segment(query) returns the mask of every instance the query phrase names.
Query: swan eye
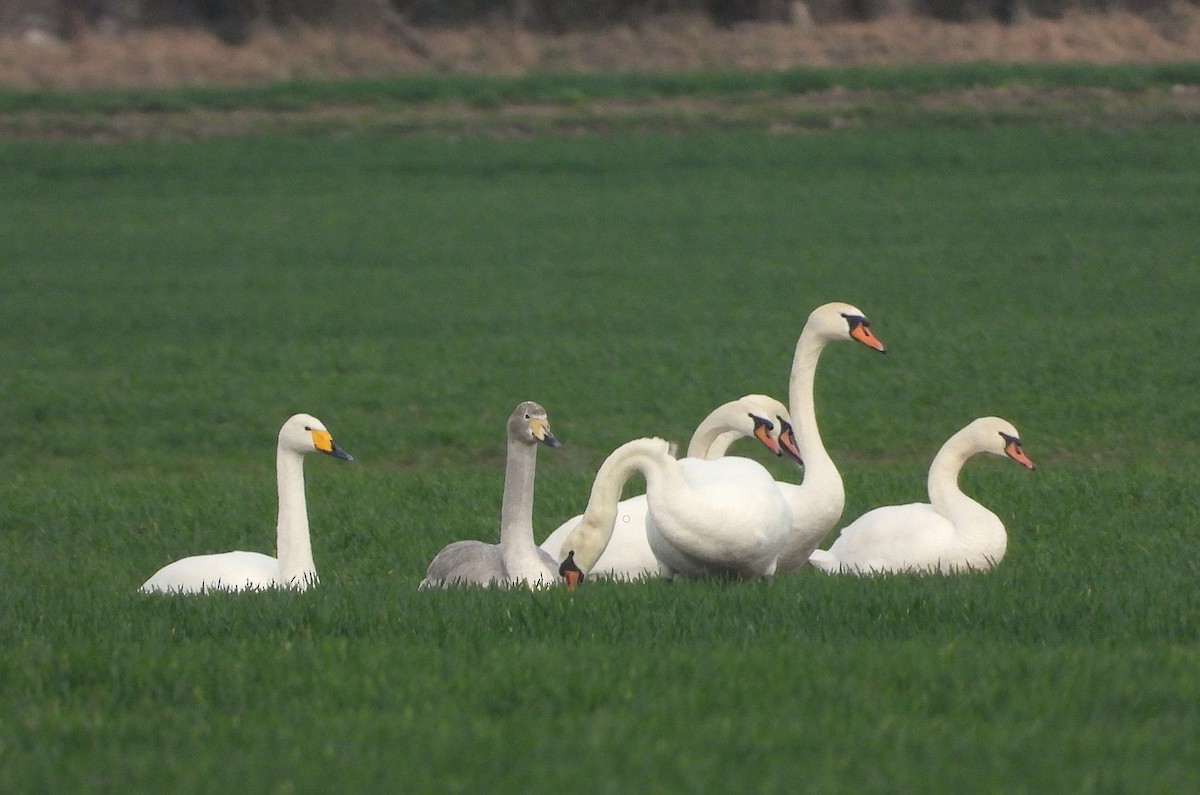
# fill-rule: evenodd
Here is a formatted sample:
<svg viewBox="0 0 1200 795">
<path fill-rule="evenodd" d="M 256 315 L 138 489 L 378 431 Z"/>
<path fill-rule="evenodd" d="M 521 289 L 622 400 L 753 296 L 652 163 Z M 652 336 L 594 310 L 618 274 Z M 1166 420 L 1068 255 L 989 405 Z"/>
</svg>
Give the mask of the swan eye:
<svg viewBox="0 0 1200 795">
<path fill-rule="evenodd" d="M 1022 443 L 1018 437 L 1012 436 L 1003 432 L 998 432 L 1004 441 L 1005 449 L 1007 450 L 1011 450 L 1018 454 L 1023 454 Z"/>
<path fill-rule="evenodd" d="M 870 323 L 868 319 L 862 316 L 856 315 L 851 315 L 846 313 L 842 313 L 842 317 L 845 318 L 849 325 L 850 331 L 852 332 L 860 326 L 870 328 Z"/>
<path fill-rule="evenodd" d="M 305 426 L 304 429 L 305 431 L 310 432 L 313 430 L 311 426 Z"/>
<path fill-rule="evenodd" d="M 774 424 L 769 420 L 751 413 L 747 414 L 751 418 L 755 428 L 764 428 L 769 431 L 774 430 Z"/>
</svg>

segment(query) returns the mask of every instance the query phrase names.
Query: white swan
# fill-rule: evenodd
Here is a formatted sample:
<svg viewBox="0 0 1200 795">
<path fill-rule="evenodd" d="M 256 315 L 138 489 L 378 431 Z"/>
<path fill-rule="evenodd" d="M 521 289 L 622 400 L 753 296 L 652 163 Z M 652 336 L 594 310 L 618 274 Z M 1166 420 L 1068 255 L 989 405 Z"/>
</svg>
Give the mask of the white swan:
<svg viewBox="0 0 1200 795">
<path fill-rule="evenodd" d="M 868 512 L 843 529 L 828 551 L 816 550 L 811 557 L 813 565 L 829 573 L 843 572 L 861 574 L 903 571 L 918 571 L 948 573 L 965 570 L 986 570 L 1000 562 L 1006 552 L 1007 536 L 1003 523 L 996 515 L 960 491 L 957 481 L 960 470 L 969 458 L 978 453 L 1007 456 L 1032 470 L 1034 465 L 1023 451 L 1017 431 L 1009 422 L 997 417 L 978 418 L 955 434 L 944 444 L 934 459 L 928 475 L 928 491 L 930 502 L 881 507 Z"/>
<path fill-rule="evenodd" d="M 593 568 L 610 540 L 618 514 L 618 502 L 623 484 L 637 472 L 645 476 L 649 518 L 646 525 L 650 546 L 659 563 L 659 573 L 663 578 L 713 576 L 744 578 L 773 576 L 780 547 L 790 529 L 791 515 L 769 472 L 754 460 L 730 456 L 710 461 L 695 459 L 675 460 L 666 441 L 659 439 L 638 439 L 618 447 L 602 464 L 595 479 L 588 505 L 579 523 L 561 547 L 565 558 L 573 554 L 574 563 L 586 574 Z"/>
<path fill-rule="evenodd" d="M 430 563 L 419 587 L 467 585 L 489 586 L 493 585 L 539 587 L 551 585 L 559 581 L 558 561 L 538 548 L 534 540 L 532 522 L 537 443 L 556 448 L 562 446 L 551 432 L 545 410 L 535 402 L 523 402 L 516 407 L 507 422 L 507 452 L 499 545 L 473 540 L 457 541 L 443 548 Z"/>
<path fill-rule="evenodd" d="M 819 358 L 826 345 L 834 341 L 853 340 L 882 353 L 886 352 L 885 346 L 871 332 L 870 323 L 861 310 L 842 301 L 822 305 L 811 312 L 797 342 L 789 382 L 790 414 L 796 424 L 797 443 L 804 468 L 803 482 L 798 485 L 781 481 L 778 485 L 792 513 L 792 530 L 779 557 L 778 573 L 794 572 L 804 566 L 812 552 L 836 525 L 844 508 L 845 494 L 842 479 L 832 459 L 824 448 L 816 420 L 814 394 L 815 373 Z"/>
<path fill-rule="evenodd" d="M 279 432 L 276 460 L 278 499 L 277 538 L 277 558 L 255 552 L 240 551 L 194 556 L 178 560 L 161 568 L 140 587 L 141 592 L 197 593 L 209 590 L 239 590 L 281 587 L 303 590 L 318 582 L 311 547 L 303 475 L 303 455 L 313 452 L 321 452 L 347 461 L 352 457 L 336 445 L 322 422 L 309 414 L 296 414 L 286 421 Z"/>
<path fill-rule="evenodd" d="M 743 438 L 754 437 L 775 454 L 787 453 L 798 460 L 799 454 L 787 409 L 778 400 L 764 395 L 748 395 L 717 407 L 696 428 L 687 451 L 687 458 L 713 459 L 722 457 L 734 441 Z M 647 501 L 645 493 L 619 501 L 613 534 L 600 557 L 590 569 L 589 576 L 628 579 L 659 576 L 659 562 L 652 551 L 646 531 Z M 583 518 L 580 514 L 564 522 L 541 544 L 541 548 L 556 559 L 563 558 L 563 543 Z"/>
</svg>

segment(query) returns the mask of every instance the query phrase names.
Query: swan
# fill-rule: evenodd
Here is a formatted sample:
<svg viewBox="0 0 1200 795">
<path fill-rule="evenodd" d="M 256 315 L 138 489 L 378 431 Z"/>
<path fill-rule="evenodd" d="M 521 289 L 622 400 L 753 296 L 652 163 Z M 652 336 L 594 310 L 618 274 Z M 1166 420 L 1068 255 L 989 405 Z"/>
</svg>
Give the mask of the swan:
<svg viewBox="0 0 1200 795">
<path fill-rule="evenodd" d="M 687 458 L 712 459 L 723 457 L 733 441 L 753 436 L 777 456 L 785 452 L 799 461 L 799 455 L 788 411 L 779 401 L 767 395 L 745 395 L 717 407 L 696 428 L 687 450 Z M 600 557 L 591 568 L 589 576 L 631 579 L 659 575 L 659 562 L 651 549 L 646 532 L 647 500 L 644 493 L 618 502 L 617 517 L 612 536 Z M 556 559 L 562 558 L 563 543 L 582 518 L 581 514 L 565 521 L 541 544 L 541 548 Z"/>
<path fill-rule="evenodd" d="M 1008 421 L 997 417 L 984 417 L 975 420 L 949 438 L 936 455 L 929 470 L 928 491 L 930 502 L 881 507 L 871 510 L 843 529 L 828 551 L 816 550 L 811 559 L 815 566 L 829 573 L 845 572 L 859 574 L 904 571 L 952 573 L 957 571 L 990 569 L 1004 557 L 1008 539 L 1001 519 L 958 489 L 958 473 L 969 458 L 978 453 L 1007 456 L 1031 470 L 1035 466 L 1023 451 L 1018 432 Z"/>
<path fill-rule="evenodd" d="M 432 560 L 419 587 L 467 585 L 489 586 L 493 585 L 539 587 L 551 585 L 558 581 L 558 561 L 538 548 L 534 541 L 532 519 L 537 443 L 556 449 L 562 445 L 551 432 L 546 412 L 538 403 L 527 401 L 518 405 L 507 420 L 507 452 L 499 545 L 475 540 L 457 541 L 443 548 Z"/>
<path fill-rule="evenodd" d="M 754 460 L 738 457 L 724 457 L 712 461 L 688 458 L 679 461 L 672 456 L 670 444 L 659 438 L 644 438 L 625 443 L 609 455 L 598 470 L 584 515 L 560 548 L 565 554 L 584 574 L 591 572 L 610 541 L 618 515 L 619 497 L 626 480 L 639 472 L 645 477 L 648 507 L 647 534 L 652 553 L 659 562 L 659 575 L 667 579 L 716 575 L 735 578 L 772 577 L 780 548 L 790 529 L 791 515 L 769 472 Z"/>
<path fill-rule="evenodd" d="M 311 547 L 303 475 L 303 455 L 316 451 L 347 461 L 353 458 L 337 445 L 322 422 L 309 414 L 296 414 L 285 422 L 279 432 L 276 459 L 278 498 L 277 541 L 277 558 L 256 552 L 236 551 L 183 558 L 161 568 L 140 587 L 141 592 L 199 593 L 208 590 L 239 590 L 281 587 L 303 590 L 318 583 Z"/>
<path fill-rule="evenodd" d="M 780 555 L 778 573 L 795 572 L 804 566 L 813 551 L 836 525 L 844 509 L 845 495 L 842 479 L 832 459 L 824 448 L 816 420 L 814 394 L 815 373 L 819 358 L 827 344 L 839 341 L 855 341 L 881 353 L 886 353 L 885 345 L 871 332 L 870 322 L 862 311 L 846 302 L 831 302 L 818 307 L 811 312 L 797 341 L 789 381 L 789 409 L 796 426 L 799 455 L 804 467 L 804 477 L 799 485 L 782 481 L 777 484 L 792 513 L 792 530 Z"/>
</svg>

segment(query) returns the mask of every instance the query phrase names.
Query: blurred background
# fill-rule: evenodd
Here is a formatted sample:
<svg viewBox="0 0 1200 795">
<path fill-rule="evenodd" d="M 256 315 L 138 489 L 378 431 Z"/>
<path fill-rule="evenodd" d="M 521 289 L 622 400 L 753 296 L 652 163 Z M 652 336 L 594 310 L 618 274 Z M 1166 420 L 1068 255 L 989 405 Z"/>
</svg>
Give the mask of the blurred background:
<svg viewBox="0 0 1200 795">
<path fill-rule="evenodd" d="M 1119 62 L 1186 61 L 1200 57 L 1200 5 L 1194 0 L 0 0 L 0 86 L 22 88 L 221 83 L 413 73 L 524 73 L 535 71 L 778 69 L 792 66 L 964 62 Z"/>
</svg>

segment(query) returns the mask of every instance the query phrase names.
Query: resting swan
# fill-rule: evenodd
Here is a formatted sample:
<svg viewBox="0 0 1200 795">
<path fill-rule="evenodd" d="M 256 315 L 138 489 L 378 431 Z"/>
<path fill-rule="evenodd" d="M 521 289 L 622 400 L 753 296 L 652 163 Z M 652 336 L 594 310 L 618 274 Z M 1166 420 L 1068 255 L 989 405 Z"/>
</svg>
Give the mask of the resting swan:
<svg viewBox="0 0 1200 795">
<path fill-rule="evenodd" d="M 710 460 L 724 456 L 731 444 L 742 438 L 754 437 L 777 456 L 785 452 L 798 460 L 796 443 L 787 409 L 778 401 L 766 395 L 748 395 L 717 407 L 696 428 L 687 451 L 687 457 Z M 613 533 L 601 556 L 589 570 L 589 576 L 628 579 L 659 576 L 659 562 L 651 549 L 646 532 L 647 503 L 646 494 L 619 501 Z M 573 517 L 562 524 L 541 544 L 541 548 L 556 559 L 562 558 L 563 542 L 582 519 L 582 515 Z"/>
<path fill-rule="evenodd" d="M 538 548 L 534 540 L 532 522 L 537 443 L 553 448 L 562 446 L 551 432 L 546 412 L 539 404 L 527 401 L 518 405 L 507 421 L 507 452 L 499 545 L 473 540 L 457 541 L 443 548 L 431 562 L 419 587 L 468 585 L 545 587 L 559 582 L 558 561 Z"/>
<path fill-rule="evenodd" d="M 838 341 L 856 341 L 884 354 L 887 349 L 871 331 L 869 321 L 861 310 L 847 303 L 834 302 L 822 305 L 811 312 L 797 342 L 789 382 L 790 413 L 796 423 L 797 442 L 804 469 L 803 482 L 798 485 L 781 481 L 778 485 L 792 513 L 792 530 L 779 558 L 778 573 L 794 572 L 806 564 L 812 552 L 836 525 L 844 508 L 845 494 L 842 479 L 832 459 L 824 448 L 816 420 L 814 394 L 815 373 L 820 355 L 827 344 Z"/>
<path fill-rule="evenodd" d="M 599 468 L 584 515 L 560 549 L 586 574 L 592 570 L 610 540 L 618 514 L 618 502 L 623 484 L 637 472 L 646 477 L 648 509 L 647 533 L 651 549 L 659 562 L 659 573 L 663 578 L 713 576 L 740 578 L 769 577 L 773 576 L 780 547 L 788 534 L 792 517 L 769 472 L 755 461 L 735 456 L 710 461 L 693 459 L 675 460 L 665 440 L 648 438 L 631 441 L 616 449 Z"/>
<path fill-rule="evenodd" d="M 188 557 L 166 565 L 149 578 L 138 590 L 145 592 L 195 593 L 210 590 L 239 590 L 281 587 L 303 590 L 318 583 L 311 547 L 303 475 L 303 455 L 313 452 L 321 452 L 343 460 L 352 460 L 351 456 L 338 447 L 322 422 L 309 414 L 296 414 L 286 421 L 279 432 L 276 463 L 278 496 L 277 543 L 278 558 L 255 552 L 237 551 Z"/>
<path fill-rule="evenodd" d="M 904 571 L 938 572 L 943 574 L 966 570 L 986 570 L 1000 562 L 1006 552 L 1007 536 L 1003 523 L 996 515 L 962 492 L 957 485 L 958 474 L 967 460 L 978 452 L 1009 457 L 1031 470 L 1035 467 L 1023 451 L 1017 430 L 1007 421 L 996 417 L 978 418 L 955 434 L 944 444 L 934 459 L 927 478 L 930 502 L 881 507 L 870 511 L 843 529 L 828 551 L 816 550 L 811 563 L 826 572 L 863 574 Z"/>
</svg>

